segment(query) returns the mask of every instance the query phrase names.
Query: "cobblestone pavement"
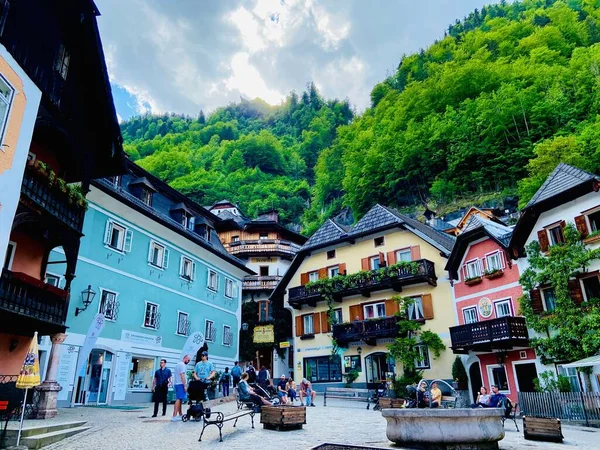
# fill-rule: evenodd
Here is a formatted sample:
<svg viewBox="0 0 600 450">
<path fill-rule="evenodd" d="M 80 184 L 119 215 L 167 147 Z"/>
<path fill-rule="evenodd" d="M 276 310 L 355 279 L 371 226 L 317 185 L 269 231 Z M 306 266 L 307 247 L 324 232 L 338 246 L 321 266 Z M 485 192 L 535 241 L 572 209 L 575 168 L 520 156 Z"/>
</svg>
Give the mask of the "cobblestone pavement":
<svg viewBox="0 0 600 450">
<path fill-rule="evenodd" d="M 204 448 L 229 450 L 250 448 L 288 450 L 304 450 L 324 442 L 330 442 L 388 448 L 394 448 L 385 435 L 386 422 L 378 411 L 366 410 L 364 406 L 333 399 L 327 407 L 321 405 L 307 410 L 307 423 L 302 430 L 282 432 L 263 430 L 258 414 L 255 418 L 255 430 L 251 428 L 250 416 L 240 418 L 235 429 L 229 421 L 223 428 L 223 443 L 218 443 L 218 429 L 214 426 L 207 427 L 201 444 L 198 440 L 202 425 L 195 422 L 170 422 L 170 417 L 151 419 L 151 406 L 142 405 L 139 410 L 124 410 L 101 408 L 68 408 L 60 410 L 59 421 L 85 420 L 92 426 L 91 430 L 46 447 L 45 450 L 71 449 L 82 450 L 105 449 L 109 450 L 194 449 Z M 522 424 L 518 422 L 521 432 L 517 433 L 513 423 L 506 422 L 506 437 L 500 443 L 501 450 L 534 449 L 600 449 L 600 429 L 563 425 L 564 444 L 529 441 L 523 439 Z M 227 403 L 211 408 L 226 413 L 235 412 L 235 403 Z M 172 413 L 172 406 L 168 407 L 167 415 Z"/>
</svg>

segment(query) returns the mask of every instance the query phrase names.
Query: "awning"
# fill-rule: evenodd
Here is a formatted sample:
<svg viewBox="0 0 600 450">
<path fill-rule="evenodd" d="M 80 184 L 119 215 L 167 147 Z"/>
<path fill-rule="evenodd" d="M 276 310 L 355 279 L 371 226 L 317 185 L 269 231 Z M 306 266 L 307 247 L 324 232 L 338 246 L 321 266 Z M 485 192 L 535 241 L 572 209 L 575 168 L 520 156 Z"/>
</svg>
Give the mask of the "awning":
<svg viewBox="0 0 600 450">
<path fill-rule="evenodd" d="M 591 366 L 600 365 L 600 355 L 597 355 L 590 357 L 577 361 L 567 364 L 560 365 L 564 368 L 569 368 L 586 367 Z"/>
</svg>

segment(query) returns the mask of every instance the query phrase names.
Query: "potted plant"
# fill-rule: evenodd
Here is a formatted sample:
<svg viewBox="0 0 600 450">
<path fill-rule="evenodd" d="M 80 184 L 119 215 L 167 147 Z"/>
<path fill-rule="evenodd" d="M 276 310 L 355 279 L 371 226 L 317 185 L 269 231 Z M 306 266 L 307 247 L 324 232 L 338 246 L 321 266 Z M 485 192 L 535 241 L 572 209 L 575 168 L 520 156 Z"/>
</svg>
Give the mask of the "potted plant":
<svg viewBox="0 0 600 450">
<path fill-rule="evenodd" d="M 585 244 L 593 243 L 600 240 L 600 231 L 594 231 L 585 237 L 584 242 Z"/>
<path fill-rule="evenodd" d="M 464 366 L 460 357 L 456 356 L 455 360 L 452 366 L 452 376 L 455 381 L 455 389 L 460 390 L 466 390 L 468 383 L 468 377 Z"/>
<path fill-rule="evenodd" d="M 464 282 L 467 286 L 472 286 L 478 284 L 482 282 L 482 277 L 480 276 L 476 276 L 474 277 L 466 278 Z"/>
<path fill-rule="evenodd" d="M 490 280 L 502 277 L 503 275 L 503 270 L 501 269 L 494 269 L 490 270 L 486 270 L 484 273 L 485 278 Z"/>
<path fill-rule="evenodd" d="M 221 379 L 222 373 L 221 371 L 216 371 L 216 375 L 210 380 L 211 382 L 208 388 L 208 397 L 210 400 L 214 399 L 218 397 L 217 391 L 219 386 L 219 380 Z"/>
<path fill-rule="evenodd" d="M 346 388 L 350 388 L 353 382 L 358 378 L 359 374 L 357 370 L 356 369 L 352 369 L 347 373 L 343 375 L 345 379 L 346 380 L 345 385 Z"/>
</svg>

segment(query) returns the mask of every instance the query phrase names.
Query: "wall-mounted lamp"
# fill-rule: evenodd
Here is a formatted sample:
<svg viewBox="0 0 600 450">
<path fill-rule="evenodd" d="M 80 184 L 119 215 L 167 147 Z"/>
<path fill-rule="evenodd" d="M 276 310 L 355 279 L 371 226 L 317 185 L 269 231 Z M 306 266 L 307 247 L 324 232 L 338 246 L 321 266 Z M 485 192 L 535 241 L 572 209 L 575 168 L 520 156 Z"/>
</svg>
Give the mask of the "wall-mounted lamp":
<svg viewBox="0 0 600 450">
<path fill-rule="evenodd" d="M 241 326 L 241 330 L 243 331 L 247 331 L 249 326 L 248 327 L 248 323 L 242 323 Z"/>
<path fill-rule="evenodd" d="M 78 316 L 79 313 L 85 311 L 92 302 L 96 294 L 96 292 L 91 289 L 91 285 L 87 285 L 89 287 L 81 292 L 81 297 L 84 308 L 76 308 L 75 312 L 75 316 Z"/>
<path fill-rule="evenodd" d="M 362 347 L 359 347 L 355 350 L 357 350 L 357 354 L 360 355 L 361 355 L 362 351 Z"/>
</svg>

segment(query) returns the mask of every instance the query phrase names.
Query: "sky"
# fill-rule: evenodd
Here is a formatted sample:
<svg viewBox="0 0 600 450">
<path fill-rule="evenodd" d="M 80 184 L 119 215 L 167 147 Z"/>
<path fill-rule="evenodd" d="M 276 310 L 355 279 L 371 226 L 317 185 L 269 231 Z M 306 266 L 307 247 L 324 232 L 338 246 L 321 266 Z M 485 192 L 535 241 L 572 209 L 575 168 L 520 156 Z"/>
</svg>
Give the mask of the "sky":
<svg viewBox="0 0 600 450">
<path fill-rule="evenodd" d="M 185 0 L 95 0 L 101 14 L 98 20 L 118 115 L 121 121 L 138 114 L 172 112 L 197 116 L 201 108 L 206 114 L 232 102 L 259 97 L 273 105 L 279 104 L 291 90 L 301 93 L 307 83 L 313 81 L 325 98 L 349 99 L 359 112 L 369 106 L 371 88 L 395 71 L 402 56 L 427 47 L 443 35 L 449 24 L 491 1 L 481 0 Z"/>
</svg>

